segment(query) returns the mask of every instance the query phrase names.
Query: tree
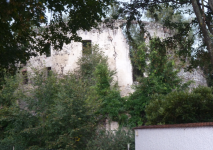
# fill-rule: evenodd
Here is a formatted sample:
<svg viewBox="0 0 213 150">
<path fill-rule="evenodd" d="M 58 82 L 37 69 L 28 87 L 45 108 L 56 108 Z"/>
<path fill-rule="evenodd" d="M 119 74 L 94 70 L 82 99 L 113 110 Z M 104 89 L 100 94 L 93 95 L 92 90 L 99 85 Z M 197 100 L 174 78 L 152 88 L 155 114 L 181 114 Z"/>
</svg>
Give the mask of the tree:
<svg viewBox="0 0 213 150">
<path fill-rule="evenodd" d="M 191 4 L 192 4 L 195 15 L 196 15 L 197 21 L 199 24 L 200 29 L 203 36 L 204 43 L 207 47 L 208 52 L 209 51 L 211 63 L 213 66 L 213 48 L 211 36 L 213 36 L 213 30 L 211 24 L 212 26 L 213 19 L 212 21 L 213 10 L 211 10 L 211 6 L 210 8 L 207 6 L 204 6 L 204 2 L 200 3 L 200 1 L 192 0 L 191 0 Z M 205 7 L 209 10 L 208 11 L 206 14 L 204 11 L 204 7 Z M 213 2 L 209 2 L 212 0 L 208 0 L 209 5 L 210 7 L 212 3 Z"/>
<path fill-rule="evenodd" d="M 124 113 L 126 113 L 124 105 L 125 103 L 125 99 L 120 96 L 120 92 L 117 85 L 117 82 L 114 82 L 113 79 L 114 72 L 110 71 L 107 64 L 98 64 L 94 73 L 95 77 L 96 84 L 94 85 L 94 89 L 97 93 L 101 102 L 100 109 L 96 112 L 99 114 L 104 118 L 102 119 L 108 119 L 113 121 L 117 121 L 121 124 L 126 124 L 127 115 Z"/>
<path fill-rule="evenodd" d="M 5 68 L 9 70 L 14 72 L 14 68 L 16 68 L 18 63 L 25 63 L 31 56 L 35 56 L 38 54 L 42 54 L 48 51 L 51 44 L 55 50 L 62 49 L 64 43 L 68 44 L 73 40 L 78 41 L 82 39 L 77 35 L 77 30 L 89 30 L 93 27 L 96 27 L 103 17 L 104 17 L 107 10 L 112 1 L 113 0 L 103 0 L 99 1 L 95 0 L 76 1 L 64 0 L 31 0 L 27 1 L 13 0 L 2 0 L 0 3 L 0 29 L 1 27 L 0 36 L 0 71 Z M 52 17 L 49 24 L 48 19 L 45 15 L 46 9 L 48 9 L 51 11 Z M 65 13 L 68 17 L 68 22 L 64 22 L 62 13 Z"/>
<path fill-rule="evenodd" d="M 90 94 L 88 96 L 88 101 L 92 101 L 94 105 L 94 101 L 100 105 L 96 113 L 100 115 L 103 120 L 107 119 L 115 121 L 119 121 L 119 123 L 126 123 L 127 116 L 125 113 L 124 104 L 126 99 L 122 98 L 121 98 L 119 89 L 116 80 L 115 82 L 113 76 L 117 73 L 116 72 L 115 70 L 110 70 L 107 62 L 108 58 L 104 55 L 104 52 L 99 49 L 97 45 L 93 45 L 95 46 L 92 46 L 92 54 L 86 54 L 82 57 L 79 59 L 78 63 L 79 67 L 77 72 L 76 72 L 81 79 L 85 82 L 90 90 Z"/>
<path fill-rule="evenodd" d="M 87 88 L 85 88 L 84 83 L 80 80 L 76 80 L 75 75 L 70 74 L 61 78 L 52 73 L 47 77 L 45 77 L 47 71 L 36 71 L 34 75 L 31 79 L 31 84 L 26 87 L 22 87 L 20 81 L 13 78 L 7 81 L 5 86 L 1 91 L 0 127 L 1 131 L 1 139 L 0 143 L 1 149 L 7 149 L 11 146 L 15 146 L 15 149 L 67 149 L 82 149 L 85 147 L 88 140 L 94 132 L 98 121 L 94 111 L 95 106 L 88 105 L 87 101 Z M 17 99 L 20 103 L 16 103 Z"/>
<path fill-rule="evenodd" d="M 17 99 L 23 96 L 22 95 L 17 89 L 22 80 L 18 80 L 20 79 L 18 76 L 14 77 L 6 75 L 5 74 L 4 78 L 6 82 L 5 83 L 3 87 L 4 88 L 0 90 L 0 142 L 0 146 L 2 150 L 10 149 L 14 146 L 19 150 L 24 149 L 24 144 L 21 137 L 19 135 L 13 136 L 13 135 L 17 133 L 17 129 L 24 128 L 27 124 L 22 123 L 24 122 L 22 121 L 27 118 L 27 116 L 23 111 L 21 112 L 19 107 L 18 106 Z M 16 138 L 20 139 L 20 141 L 16 143 L 14 139 L 16 139 Z M 20 123 L 21 123 L 23 124 L 19 124 Z"/>
<path fill-rule="evenodd" d="M 168 44 L 166 45 L 174 49 L 179 48 L 179 54 L 182 59 L 191 56 L 193 49 L 191 46 L 193 41 L 191 39 L 183 38 L 184 37 L 188 37 L 189 32 L 194 25 L 199 27 L 199 33 L 203 40 L 203 44 L 205 48 L 202 51 L 202 53 L 205 53 L 205 49 L 206 47 L 209 57 L 209 62 L 211 62 L 211 66 L 213 66 L 213 53 L 212 38 L 213 32 L 212 27 L 213 19 L 212 1 L 208 0 L 208 2 L 204 2 L 203 0 L 175 0 L 177 1 L 169 0 L 144 0 L 140 1 L 134 0 L 128 4 L 123 2 L 120 10 L 123 12 L 121 15 L 126 14 L 127 18 L 127 22 L 126 26 L 127 30 L 127 34 L 130 35 L 130 31 L 128 29 L 130 28 L 132 21 L 135 21 L 143 27 L 141 18 L 144 14 L 144 11 L 148 11 L 153 14 L 157 19 L 157 14 L 155 14 L 156 10 L 158 11 L 162 10 L 162 5 L 167 8 L 171 8 L 178 12 L 185 13 L 189 15 L 195 14 L 196 18 L 192 18 L 192 22 L 181 22 L 179 23 L 170 21 L 169 18 L 165 18 L 162 25 L 170 29 L 178 31 L 174 34 L 172 38 L 170 37 L 164 40 Z M 184 10 L 180 10 L 184 6 L 189 6 Z M 145 30 L 142 27 L 141 30 Z M 193 11 L 190 9 L 193 8 Z M 195 54 L 197 54 L 196 52 L 195 50 Z M 194 58 L 196 59 L 196 55 Z"/>
<path fill-rule="evenodd" d="M 190 92 L 188 91 L 176 91 L 172 92 L 167 95 L 154 95 L 151 100 L 149 104 L 147 105 L 145 110 L 147 119 L 147 125 L 166 124 L 192 123 L 197 122 L 205 122 L 212 121 L 213 119 L 212 117 L 213 113 L 212 106 L 213 108 L 213 100 L 212 89 L 208 87 L 197 87 Z"/>
<path fill-rule="evenodd" d="M 155 94 L 160 94 L 165 95 L 173 91 L 174 90 L 182 90 L 186 88 L 190 83 L 182 84 L 181 82 L 181 78 L 177 76 L 178 70 L 173 70 L 175 69 L 175 65 L 174 60 L 169 60 L 168 56 L 166 54 L 166 48 L 165 43 L 161 42 L 162 41 L 158 38 L 153 38 L 150 42 L 149 50 L 144 49 L 144 45 L 141 45 L 136 52 L 134 59 L 137 60 L 135 64 L 139 66 L 138 68 L 142 68 L 141 71 L 142 73 L 146 73 L 148 77 L 140 77 L 137 79 L 139 83 L 137 84 L 135 88 L 135 92 L 131 94 L 126 104 L 127 111 L 131 116 L 128 121 L 129 125 L 134 127 L 140 125 L 142 125 L 146 123 L 146 118 L 145 109 L 146 105 L 148 105 L 152 95 Z"/>
<path fill-rule="evenodd" d="M 140 31 L 140 27 L 136 24 L 133 24 L 129 30 L 130 30 L 131 35 L 131 39 L 129 40 L 130 50 L 130 57 L 133 69 L 133 81 L 135 81 L 139 76 L 142 77 L 145 70 L 144 71 L 146 64 L 144 60 L 146 53 L 143 52 L 147 52 L 148 47 L 146 46 L 144 37 L 144 33 Z M 139 57 L 142 55 L 144 55 L 144 57 Z M 143 51 L 140 50 L 143 49 Z M 129 35 L 128 37 L 130 37 Z"/>
<path fill-rule="evenodd" d="M 125 150 L 127 149 L 127 145 L 130 144 L 130 146 L 129 150 L 134 150 L 135 148 L 135 142 L 134 137 L 135 137 L 134 133 L 135 132 L 128 128 L 124 129 L 120 128 L 118 130 L 112 131 L 100 130 L 100 129 L 96 131 L 96 135 L 94 137 L 90 138 L 92 139 L 88 142 L 86 150 L 94 150 L 98 149 L 111 150 Z"/>
<path fill-rule="evenodd" d="M 18 150 L 27 149 L 31 150 L 36 149 L 44 150 L 49 149 L 85 149 L 87 143 L 95 133 L 96 128 L 99 123 L 107 118 L 113 120 L 124 122 L 127 117 L 125 114 L 124 105 L 125 99 L 121 97 L 116 82 L 113 82 L 113 76 L 116 71 L 110 71 L 107 62 L 107 57 L 101 52 L 97 46 L 92 46 L 93 54 L 86 54 L 78 60 L 79 68 L 74 72 L 60 77 L 52 71 L 47 74 L 46 68 L 39 70 L 33 69 L 32 75 L 28 73 L 29 81 L 29 85 L 23 84 L 23 75 L 9 76 L 5 76 L 5 83 L 0 91 L 0 146 L 2 150 L 12 149 L 12 145 Z"/>
<path fill-rule="evenodd" d="M 167 5 L 163 4 L 159 6 L 162 7 L 158 10 L 155 10 L 151 12 L 151 10 L 147 10 L 146 15 L 146 17 L 150 18 L 155 22 L 159 23 L 163 25 L 166 20 L 170 20 L 168 21 L 175 23 L 180 23 L 184 21 L 184 17 L 183 16 L 177 9 L 177 11 L 173 10 L 175 9 L 169 6 L 165 6 Z"/>
</svg>

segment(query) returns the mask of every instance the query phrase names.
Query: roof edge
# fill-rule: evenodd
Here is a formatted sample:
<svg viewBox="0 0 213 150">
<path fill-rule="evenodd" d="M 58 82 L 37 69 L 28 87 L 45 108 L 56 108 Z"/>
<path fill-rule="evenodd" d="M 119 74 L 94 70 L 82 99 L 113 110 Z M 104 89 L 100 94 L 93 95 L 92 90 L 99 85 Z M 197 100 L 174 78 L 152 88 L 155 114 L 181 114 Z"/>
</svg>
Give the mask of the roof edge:
<svg viewBox="0 0 213 150">
<path fill-rule="evenodd" d="M 134 129 L 149 129 L 164 128 L 183 128 L 198 127 L 203 127 L 212 126 L 213 128 L 213 122 L 203 122 L 199 123 L 191 123 L 177 124 L 173 124 L 161 125 L 157 125 L 141 126 L 133 128 Z"/>
</svg>

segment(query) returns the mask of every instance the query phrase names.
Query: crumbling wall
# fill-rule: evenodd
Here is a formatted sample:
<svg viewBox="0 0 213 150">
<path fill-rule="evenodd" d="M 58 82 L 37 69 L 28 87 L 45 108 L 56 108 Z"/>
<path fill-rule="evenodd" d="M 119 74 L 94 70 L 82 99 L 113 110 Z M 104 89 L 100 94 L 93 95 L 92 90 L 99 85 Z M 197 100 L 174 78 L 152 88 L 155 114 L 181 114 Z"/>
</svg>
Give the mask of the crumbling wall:
<svg viewBox="0 0 213 150">
<path fill-rule="evenodd" d="M 131 87 L 132 83 L 133 85 L 132 68 L 131 61 L 129 55 L 129 47 L 120 27 L 120 23 L 115 21 L 113 29 L 108 28 L 105 23 L 100 25 L 99 29 L 92 29 L 90 32 L 81 30 L 77 32 L 80 37 L 82 37 L 82 40 L 91 40 L 93 45 L 98 44 L 100 48 L 108 58 L 108 63 L 111 70 L 116 70 L 115 81 L 117 81 L 121 92 L 121 96 L 126 96 L 134 91 Z M 61 51 L 56 51 L 51 48 L 51 57 L 46 57 L 45 55 L 34 57 L 30 59 L 27 66 L 29 72 L 31 67 L 37 68 L 51 67 L 51 69 L 59 74 L 67 74 L 68 72 L 72 72 L 78 67 L 76 63 L 81 56 L 82 58 L 82 42 L 77 42 L 71 41 L 71 43 L 67 45 L 64 45 Z M 184 82 L 191 80 L 195 81 L 191 86 L 191 88 L 196 87 L 199 85 L 207 86 L 206 81 L 201 70 L 196 68 L 193 72 L 185 72 L 182 68 L 179 74 L 184 80 Z M 152 37 L 154 36 L 162 38 L 167 38 L 165 37 L 171 36 L 171 31 L 165 28 L 161 25 L 154 23 L 149 23 L 145 22 L 145 29 L 149 32 Z M 119 126 L 117 122 L 112 122 L 110 123 L 107 119 L 106 124 L 106 128 L 110 130 L 114 130 Z M 149 42 L 148 35 L 145 35 L 146 41 L 147 45 Z"/>
<path fill-rule="evenodd" d="M 190 72 L 189 71 L 185 72 L 184 69 L 181 69 L 179 73 L 177 74 L 183 79 L 184 83 L 188 81 L 193 81 L 193 83 L 188 87 L 191 89 L 198 87 L 199 85 L 202 86 L 207 86 L 207 82 L 204 75 L 202 70 L 199 67 Z"/>
<path fill-rule="evenodd" d="M 115 70 L 117 72 L 114 78 L 118 83 L 122 96 L 126 96 L 133 91 L 131 85 L 133 84 L 132 69 L 131 61 L 129 57 L 129 47 L 120 27 L 122 21 L 118 21 L 113 24 L 114 28 L 112 29 L 108 27 L 104 23 L 99 26 L 99 29 L 92 29 L 90 32 L 81 30 L 77 32 L 80 37 L 82 37 L 82 40 L 91 40 L 93 45 L 98 44 L 100 48 L 108 58 L 108 63 L 111 70 Z M 68 72 L 72 72 L 78 67 L 76 63 L 78 59 L 82 56 L 82 42 L 77 42 L 71 41 L 71 43 L 67 45 L 64 45 L 61 51 L 56 51 L 51 48 L 51 57 L 47 57 L 44 55 L 36 57 L 30 59 L 28 65 L 37 68 L 47 67 L 51 67 L 51 69 L 55 71 L 59 74 L 67 74 Z M 153 38 L 155 36 L 163 39 L 172 35 L 172 31 L 166 28 L 159 24 L 151 22 L 145 22 L 145 28 L 150 34 Z M 186 82 L 190 79 L 196 81 L 191 87 L 195 87 L 199 85 L 207 86 L 206 81 L 201 70 L 196 70 L 193 72 L 184 72 L 182 69 L 179 74 Z M 148 36 L 145 34 L 146 42 L 148 45 L 149 41 Z M 30 70 L 30 67 L 27 68 Z"/>
<path fill-rule="evenodd" d="M 188 71 L 184 71 L 184 69 L 180 69 L 180 72 L 177 74 L 183 79 L 183 83 L 184 83 L 190 80 L 194 82 L 189 86 L 190 89 L 198 87 L 199 85 L 203 86 L 207 86 L 207 82 L 204 75 L 202 70 L 198 67 L 190 72 Z M 149 33 L 151 37 L 158 37 L 162 39 L 172 36 L 172 35 L 174 31 L 168 29 L 157 23 L 151 22 L 145 22 L 145 28 Z M 145 41 L 148 46 L 149 43 L 149 39 L 146 33 L 145 36 L 146 40 Z M 168 51 L 167 54 L 168 52 L 171 56 L 171 52 Z M 179 62 L 179 60 L 174 60 L 177 61 Z"/>
<path fill-rule="evenodd" d="M 92 44 L 93 45 L 97 44 L 104 53 L 108 58 L 108 63 L 111 70 L 115 70 L 117 72 L 114 78 L 114 80 L 118 82 L 118 86 L 120 87 L 121 95 L 125 96 L 132 92 L 131 86 L 133 82 L 132 75 L 132 67 L 131 62 L 129 56 L 129 47 L 120 27 L 120 22 L 114 22 L 114 28 L 112 29 L 106 26 L 106 24 L 101 24 L 99 29 L 92 29 L 90 32 L 81 30 L 76 33 L 84 40 L 91 40 Z M 64 45 L 61 51 L 56 51 L 51 48 L 51 57 L 47 57 L 44 55 L 36 57 L 30 59 L 28 65 L 36 68 L 47 67 L 51 67 L 51 69 L 59 74 L 67 74 L 68 72 L 72 72 L 78 67 L 76 63 L 82 55 L 82 42 L 76 42 L 72 41 L 69 45 Z M 29 66 L 27 70 L 30 70 Z"/>
</svg>

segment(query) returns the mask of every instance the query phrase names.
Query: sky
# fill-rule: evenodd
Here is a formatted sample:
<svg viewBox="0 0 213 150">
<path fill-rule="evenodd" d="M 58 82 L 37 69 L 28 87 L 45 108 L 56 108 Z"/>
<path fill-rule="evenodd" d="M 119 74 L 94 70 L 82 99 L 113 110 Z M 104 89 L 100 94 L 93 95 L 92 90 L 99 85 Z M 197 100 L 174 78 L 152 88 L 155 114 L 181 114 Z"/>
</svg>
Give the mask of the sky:
<svg viewBox="0 0 213 150">
<path fill-rule="evenodd" d="M 50 21 L 50 20 L 52 17 L 52 12 L 48 11 L 48 9 L 46 9 L 46 14 L 45 14 L 48 19 L 48 25 Z M 195 17 L 195 14 L 190 15 L 186 13 L 182 15 L 185 17 L 183 18 L 187 19 L 187 20 L 192 18 Z M 197 36 L 194 44 L 193 47 L 196 48 L 199 46 L 199 39 Z M 148 19 L 145 15 L 145 13 L 142 18 L 143 21 L 150 21 L 150 19 Z M 191 6 L 187 6 L 185 7 L 184 7 L 180 10 L 184 10 L 183 11 L 187 9 L 189 9 L 189 8 Z M 121 0 L 121 2 L 131 2 L 131 0 Z M 194 8 L 190 8 L 191 9 L 192 9 Z M 6 0 L 8 1 L 10 0 Z M 195 29 L 196 31 L 196 28 Z"/>
</svg>

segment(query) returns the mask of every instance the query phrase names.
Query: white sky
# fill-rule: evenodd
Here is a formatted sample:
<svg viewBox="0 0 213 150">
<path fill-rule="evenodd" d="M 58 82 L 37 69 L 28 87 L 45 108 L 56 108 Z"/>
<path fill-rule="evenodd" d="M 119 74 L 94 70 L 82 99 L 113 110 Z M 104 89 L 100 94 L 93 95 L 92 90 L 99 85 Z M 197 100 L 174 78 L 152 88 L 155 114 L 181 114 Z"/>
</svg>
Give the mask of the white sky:
<svg viewBox="0 0 213 150">
<path fill-rule="evenodd" d="M 182 15 L 186 18 L 184 19 L 192 19 L 190 18 L 195 17 L 195 14 L 190 15 L 187 13 L 186 13 Z M 46 10 L 46 14 L 45 14 L 47 18 L 48 16 L 48 24 L 50 21 L 50 19 L 52 16 L 50 11 L 49 13 L 47 8 Z M 196 41 L 195 39 L 195 42 L 193 46 L 195 48 L 199 46 L 199 41 L 198 36 Z M 142 20 L 145 21 L 150 21 L 148 18 L 147 19 L 145 15 L 143 15 Z M 180 10 L 184 10 L 183 11 L 189 8 L 191 6 L 187 6 L 185 7 L 184 7 Z M 121 0 L 121 2 L 131 2 L 131 0 Z M 189 9 L 193 10 L 193 8 L 191 8 Z M 6 0 L 8 1 L 10 0 Z"/>
</svg>

